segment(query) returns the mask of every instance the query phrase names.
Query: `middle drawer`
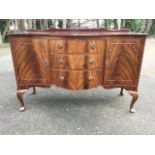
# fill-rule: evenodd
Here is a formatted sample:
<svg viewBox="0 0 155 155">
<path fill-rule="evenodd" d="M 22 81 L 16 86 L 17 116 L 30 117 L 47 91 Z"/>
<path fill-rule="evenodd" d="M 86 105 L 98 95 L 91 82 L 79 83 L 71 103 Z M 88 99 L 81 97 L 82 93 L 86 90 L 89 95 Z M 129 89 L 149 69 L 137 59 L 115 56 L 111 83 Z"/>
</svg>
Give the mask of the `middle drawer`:
<svg viewBox="0 0 155 155">
<path fill-rule="evenodd" d="M 50 68 L 63 69 L 103 69 L 104 67 L 104 63 L 103 65 L 104 59 L 104 55 L 102 54 L 50 54 Z"/>
</svg>

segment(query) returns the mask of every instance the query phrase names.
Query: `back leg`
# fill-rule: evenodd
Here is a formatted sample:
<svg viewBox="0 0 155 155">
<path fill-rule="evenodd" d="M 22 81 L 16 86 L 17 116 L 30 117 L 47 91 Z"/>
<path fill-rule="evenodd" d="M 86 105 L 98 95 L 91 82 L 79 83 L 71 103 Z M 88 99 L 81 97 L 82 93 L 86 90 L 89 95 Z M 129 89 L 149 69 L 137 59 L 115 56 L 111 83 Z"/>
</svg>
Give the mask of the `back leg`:
<svg viewBox="0 0 155 155">
<path fill-rule="evenodd" d="M 123 87 L 121 87 L 120 96 L 123 96 Z"/>
<path fill-rule="evenodd" d="M 36 90 L 34 85 L 33 87 L 33 93 L 31 94 L 36 94 Z"/>
</svg>

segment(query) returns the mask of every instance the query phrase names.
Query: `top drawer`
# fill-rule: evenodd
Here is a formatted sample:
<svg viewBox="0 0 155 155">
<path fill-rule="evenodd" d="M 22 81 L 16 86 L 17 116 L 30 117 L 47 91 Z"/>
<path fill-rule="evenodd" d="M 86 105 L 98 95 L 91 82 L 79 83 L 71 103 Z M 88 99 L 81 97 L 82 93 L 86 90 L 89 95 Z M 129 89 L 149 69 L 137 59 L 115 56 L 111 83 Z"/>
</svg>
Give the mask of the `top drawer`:
<svg viewBox="0 0 155 155">
<path fill-rule="evenodd" d="M 49 43 L 50 53 L 64 53 L 69 54 L 74 53 L 72 54 L 77 53 L 104 53 L 105 49 L 105 40 L 97 39 L 67 39 L 50 39 Z"/>
</svg>

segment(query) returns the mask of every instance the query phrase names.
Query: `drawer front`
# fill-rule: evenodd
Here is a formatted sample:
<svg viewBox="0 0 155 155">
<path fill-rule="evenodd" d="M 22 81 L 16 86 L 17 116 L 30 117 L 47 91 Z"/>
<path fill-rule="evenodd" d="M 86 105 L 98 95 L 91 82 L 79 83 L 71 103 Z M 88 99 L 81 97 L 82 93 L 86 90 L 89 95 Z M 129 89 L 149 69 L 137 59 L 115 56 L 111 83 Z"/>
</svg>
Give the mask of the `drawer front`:
<svg viewBox="0 0 155 155">
<path fill-rule="evenodd" d="M 81 39 L 68 39 L 64 40 L 58 39 L 52 39 L 49 41 L 49 45 L 50 53 L 69 53 L 67 54 L 72 53 L 104 53 L 106 47 L 105 44 L 105 40 L 97 39 L 90 40 L 88 39 L 83 40 Z"/>
<path fill-rule="evenodd" d="M 52 85 L 56 85 L 58 87 L 67 88 L 65 89 L 80 90 L 85 89 L 94 88 L 98 86 L 103 84 L 103 70 L 97 70 L 81 71 L 77 71 L 73 70 L 69 71 L 59 70 L 50 70 L 50 80 Z"/>
<path fill-rule="evenodd" d="M 65 69 L 103 69 L 104 64 L 103 66 L 104 55 L 100 54 L 86 54 L 82 55 L 78 54 L 50 54 L 50 68 Z"/>
</svg>

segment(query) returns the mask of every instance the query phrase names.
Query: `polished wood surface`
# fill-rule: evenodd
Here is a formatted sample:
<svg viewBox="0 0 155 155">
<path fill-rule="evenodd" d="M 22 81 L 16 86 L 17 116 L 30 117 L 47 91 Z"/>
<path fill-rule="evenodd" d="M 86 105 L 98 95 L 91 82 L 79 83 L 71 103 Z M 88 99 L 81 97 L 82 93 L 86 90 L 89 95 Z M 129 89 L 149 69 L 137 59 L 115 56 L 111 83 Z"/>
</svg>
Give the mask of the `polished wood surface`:
<svg viewBox="0 0 155 155">
<path fill-rule="evenodd" d="M 78 70 L 85 69 L 103 69 L 104 67 L 104 55 L 102 54 L 82 54 L 84 55 L 77 54 L 73 54 L 75 55 L 71 54 L 66 55 L 64 54 L 50 54 L 50 68 L 63 69 L 74 69 Z"/>
<path fill-rule="evenodd" d="M 48 41 L 44 39 L 37 39 L 39 38 L 34 39 L 21 37 L 19 38 L 10 38 L 12 52 L 13 60 L 15 68 L 17 82 L 19 89 L 22 85 L 26 86 L 31 85 L 48 85 L 49 83 L 48 64 Z"/>
<path fill-rule="evenodd" d="M 19 32 L 10 32 L 9 35 L 18 36 L 24 35 L 25 36 L 32 36 L 30 37 L 36 36 L 57 37 L 86 37 L 99 37 L 120 36 L 135 36 L 139 37 L 144 36 L 145 38 L 146 34 L 142 33 L 127 33 L 130 31 L 126 30 L 106 30 L 102 28 L 99 29 L 58 29 L 42 30 L 34 30 Z"/>
<path fill-rule="evenodd" d="M 22 97 L 26 89 L 32 87 L 35 95 L 35 86 L 44 87 L 49 87 L 53 85 L 67 89 L 75 90 L 79 90 L 95 88 L 102 85 L 105 88 L 121 88 L 121 96 L 123 93 L 123 89 L 129 90 L 130 95 L 133 97 L 129 111 L 134 112 L 133 107 L 138 95 L 137 94 L 138 85 L 140 74 L 142 60 L 146 35 L 144 34 L 134 34 L 130 33 L 126 30 L 118 31 L 111 31 L 103 29 L 87 29 L 79 30 L 71 29 L 67 30 L 63 29 L 62 30 L 53 29 L 46 31 L 30 30 L 25 32 L 11 33 L 9 35 L 16 77 L 17 85 L 17 96 L 23 108 L 24 104 Z"/>
<path fill-rule="evenodd" d="M 49 47 L 50 53 L 54 53 L 73 54 L 77 53 L 75 54 L 92 53 L 100 53 L 100 54 L 104 53 L 106 46 L 106 40 L 103 39 L 105 38 L 100 39 L 94 38 L 78 38 L 80 39 L 74 38 L 71 39 L 67 38 L 63 39 L 55 38 L 56 39 L 51 39 L 49 42 Z"/>
<path fill-rule="evenodd" d="M 94 88 L 100 85 L 103 85 L 103 70 L 94 70 L 82 71 L 78 71 L 72 70 L 74 71 L 64 70 L 59 70 L 53 69 L 55 70 L 51 70 L 50 74 L 51 80 L 51 85 L 55 85 L 59 87 L 62 87 L 67 89 L 78 90 Z"/>
<path fill-rule="evenodd" d="M 125 39 L 119 38 L 116 39 L 114 38 L 107 40 L 107 48 L 106 52 L 105 77 L 104 84 L 106 85 L 110 85 L 114 86 L 115 85 L 119 87 L 124 86 L 130 85 L 137 87 L 138 80 L 139 76 L 140 66 L 141 68 L 141 62 L 143 54 L 143 48 L 144 40 L 143 38 L 139 39 L 129 38 L 123 38 Z"/>
</svg>

